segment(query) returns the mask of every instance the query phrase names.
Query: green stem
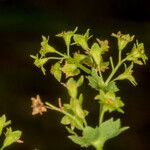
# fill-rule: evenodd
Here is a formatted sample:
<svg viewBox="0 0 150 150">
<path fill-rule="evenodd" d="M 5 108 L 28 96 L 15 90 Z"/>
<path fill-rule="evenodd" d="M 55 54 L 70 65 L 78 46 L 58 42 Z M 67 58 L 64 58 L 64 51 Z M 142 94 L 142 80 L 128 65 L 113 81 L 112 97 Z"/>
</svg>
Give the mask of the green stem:
<svg viewBox="0 0 150 150">
<path fill-rule="evenodd" d="M 62 57 L 46 57 L 50 60 L 51 59 L 60 60 L 64 58 Z"/>
<path fill-rule="evenodd" d="M 99 119 L 99 127 L 103 121 L 104 117 L 105 110 L 104 109 L 104 105 L 102 103 L 100 106 Z"/>
<path fill-rule="evenodd" d="M 67 46 L 67 55 L 70 56 L 70 48 L 71 47 Z"/>
<path fill-rule="evenodd" d="M 66 55 L 61 53 L 61 52 L 58 51 L 54 52 L 63 57 L 66 57 Z"/>
<path fill-rule="evenodd" d="M 93 146 L 94 146 L 96 150 L 103 150 L 104 142 L 101 141 L 101 139 L 97 139 L 93 144 Z"/>
<path fill-rule="evenodd" d="M 76 117 L 70 114 L 64 110 L 53 105 L 47 102 L 44 104 L 46 104 L 48 109 L 51 109 L 62 113 L 66 115 L 70 118 L 76 122 L 76 123 L 80 128 L 81 129 L 83 130 L 84 128 L 82 124 L 76 119 Z"/>
<path fill-rule="evenodd" d="M 106 85 L 109 83 L 119 68 L 122 64 L 123 63 L 126 61 L 126 58 L 124 59 L 120 61 L 119 60 L 115 68 L 114 67 L 114 71 L 113 69 L 111 73 L 105 82 Z"/>
</svg>

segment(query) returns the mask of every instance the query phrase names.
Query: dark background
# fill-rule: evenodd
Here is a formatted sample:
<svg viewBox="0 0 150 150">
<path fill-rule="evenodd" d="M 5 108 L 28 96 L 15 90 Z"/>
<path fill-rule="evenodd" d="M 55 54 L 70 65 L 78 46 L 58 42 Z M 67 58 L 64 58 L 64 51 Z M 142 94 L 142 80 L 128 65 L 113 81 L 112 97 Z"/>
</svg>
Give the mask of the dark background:
<svg viewBox="0 0 150 150">
<path fill-rule="evenodd" d="M 60 115 L 55 112 L 51 111 L 42 116 L 37 116 L 33 117 L 31 114 L 31 104 L 30 97 L 40 94 L 44 101 L 50 101 L 55 104 L 58 97 L 67 98 L 67 91 L 50 75 L 43 76 L 40 70 L 33 66 L 33 62 L 29 55 L 34 54 L 38 51 L 40 47 L 41 35 L 50 35 L 50 37 L 54 37 L 54 35 L 64 30 L 71 30 L 78 26 L 80 31 L 84 32 L 87 28 L 91 29 L 92 34 L 103 39 L 107 38 L 111 41 L 113 41 L 110 35 L 113 32 L 121 31 L 124 33 L 134 34 L 140 41 L 144 42 L 147 55 L 149 56 L 150 42 L 150 4 L 148 0 L 73 0 L 21 0 L 0 0 L 0 114 L 6 114 L 8 119 L 12 120 L 13 129 L 19 129 L 23 131 L 22 139 L 24 140 L 24 144 L 15 144 L 7 149 L 14 150 L 57 150 L 61 149 L 68 150 L 77 150 L 82 149 L 67 139 L 65 128 L 59 125 Z M 124 115 L 120 115 L 124 125 L 128 125 L 132 128 L 111 141 L 105 146 L 104 150 L 127 150 L 146 150 L 150 149 L 149 134 L 150 136 L 150 101 L 149 94 L 150 90 L 149 86 L 150 82 L 150 62 L 145 66 L 137 66 L 134 74 L 139 85 L 135 88 L 127 82 L 119 83 L 121 90 L 118 94 L 123 98 L 126 105 L 124 109 L 126 113 Z M 85 103 L 91 112 L 89 120 L 95 122 L 97 115 L 97 105 L 95 101 Z M 93 95 L 86 91 L 90 90 L 90 88 L 86 89 L 82 88 L 86 99 L 92 99 Z M 58 41 L 58 46 L 55 41 L 54 43 L 60 50 L 59 45 L 62 41 Z M 52 41 L 57 40 L 52 38 Z"/>
</svg>

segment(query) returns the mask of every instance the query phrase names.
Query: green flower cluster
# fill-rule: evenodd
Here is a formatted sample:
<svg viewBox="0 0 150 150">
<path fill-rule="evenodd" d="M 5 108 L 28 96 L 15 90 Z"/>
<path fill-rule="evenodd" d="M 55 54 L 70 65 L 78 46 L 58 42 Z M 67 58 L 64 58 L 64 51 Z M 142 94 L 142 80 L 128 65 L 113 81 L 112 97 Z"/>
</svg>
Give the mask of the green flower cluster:
<svg viewBox="0 0 150 150">
<path fill-rule="evenodd" d="M 129 43 L 133 42 L 135 36 L 131 36 L 128 34 L 123 35 L 120 31 L 116 34 L 113 33 L 111 36 L 116 38 L 118 43 L 118 60 L 115 65 L 111 55 L 108 59 L 104 59 L 104 55 L 108 52 L 110 48 L 108 40 L 103 40 L 97 39 L 91 44 L 89 44 L 92 36 L 89 33 L 89 29 L 83 34 L 77 34 L 77 28 L 73 31 L 66 31 L 56 35 L 64 40 L 66 47 L 66 53 L 61 53 L 63 52 L 57 50 L 52 46 L 48 42 L 49 38 L 42 36 L 41 48 L 38 54 L 34 56 L 32 55 L 30 56 L 34 59 L 34 63 L 39 69 L 40 67 L 45 76 L 46 70 L 43 66 L 50 60 L 57 60 L 51 67 L 50 72 L 56 79 L 59 82 L 67 89 L 70 99 L 68 103 L 64 104 L 59 100 L 59 108 L 50 103 L 46 101 L 47 108 L 58 111 L 64 115 L 61 120 L 61 124 L 65 125 L 67 130 L 69 133 L 69 138 L 74 142 L 82 147 L 86 147 L 91 146 L 98 150 L 102 150 L 105 142 L 110 139 L 117 136 L 122 132 L 129 128 L 127 127 L 121 127 L 121 123 L 119 119 L 115 121 L 113 119 L 105 120 L 104 116 L 106 112 L 110 113 L 116 111 L 122 113 L 124 112 L 122 108 L 124 104 L 121 98 L 117 96 L 119 89 L 117 86 L 117 80 L 129 80 L 136 87 L 137 83 L 132 73 L 133 73 L 134 65 L 137 64 L 142 65 L 146 63 L 147 57 L 144 51 L 144 44 L 136 42 L 131 50 L 124 55 L 123 56 L 124 50 Z M 79 93 L 79 87 L 84 83 L 84 79 L 87 79 L 89 84 L 97 93 L 95 97 L 98 101 L 100 106 L 98 113 L 99 113 L 99 124 L 94 128 L 89 126 L 86 117 L 89 113 L 87 110 L 83 109 L 83 93 Z M 82 131 L 82 136 L 77 133 L 75 129 Z M 123 67 L 124 65 L 124 72 L 120 73 L 119 69 Z M 72 52 L 72 48 L 77 50 L 76 52 Z M 65 78 L 62 76 L 65 75 Z"/>
</svg>

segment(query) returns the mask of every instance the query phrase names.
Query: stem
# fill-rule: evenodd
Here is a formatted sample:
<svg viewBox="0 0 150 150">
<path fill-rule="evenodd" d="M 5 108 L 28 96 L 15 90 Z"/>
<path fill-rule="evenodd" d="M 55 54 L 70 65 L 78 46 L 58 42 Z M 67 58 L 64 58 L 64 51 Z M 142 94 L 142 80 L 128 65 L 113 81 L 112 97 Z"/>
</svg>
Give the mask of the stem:
<svg viewBox="0 0 150 150">
<path fill-rule="evenodd" d="M 103 82 L 104 82 L 101 70 L 100 71 L 100 67 L 99 65 L 98 70 L 99 74 Z"/>
<path fill-rule="evenodd" d="M 110 62 L 112 70 L 113 71 L 114 70 L 114 66 L 112 57 L 110 57 Z"/>
<path fill-rule="evenodd" d="M 100 106 L 99 119 L 99 127 L 103 121 L 105 110 L 104 109 L 104 105 L 102 103 Z"/>
<path fill-rule="evenodd" d="M 63 57 L 47 57 L 48 59 L 52 59 L 59 60 L 63 59 Z"/>
<path fill-rule="evenodd" d="M 70 114 L 64 110 L 53 105 L 47 102 L 44 104 L 46 104 L 48 109 L 51 109 L 62 113 L 66 115 L 70 118 L 75 121 L 78 126 L 83 130 L 84 128 L 82 124 L 76 119 L 76 117 Z"/>
<path fill-rule="evenodd" d="M 103 142 L 99 139 L 97 139 L 92 145 L 94 146 L 96 150 L 103 150 L 104 142 Z"/>
<path fill-rule="evenodd" d="M 67 48 L 67 55 L 70 56 L 70 49 L 68 45 Z"/>
<path fill-rule="evenodd" d="M 66 55 L 61 53 L 61 52 L 58 51 L 54 52 L 63 57 L 66 57 Z"/>
<path fill-rule="evenodd" d="M 126 58 L 122 59 L 124 60 L 118 61 L 118 62 L 115 68 L 113 69 L 115 70 L 112 70 L 111 74 L 110 74 L 105 83 L 107 85 L 111 80 L 119 68 L 122 64 L 123 63 L 126 61 Z M 119 56 L 119 58 L 120 58 L 120 57 Z"/>
</svg>

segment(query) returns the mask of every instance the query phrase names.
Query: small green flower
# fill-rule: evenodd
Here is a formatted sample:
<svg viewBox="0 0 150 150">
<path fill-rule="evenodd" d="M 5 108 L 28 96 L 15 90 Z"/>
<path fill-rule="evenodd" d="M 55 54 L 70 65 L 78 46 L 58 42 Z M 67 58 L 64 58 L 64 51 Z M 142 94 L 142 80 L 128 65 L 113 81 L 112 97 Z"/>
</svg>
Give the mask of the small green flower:
<svg viewBox="0 0 150 150">
<path fill-rule="evenodd" d="M 58 37 L 63 37 L 64 40 L 67 47 L 68 48 L 69 48 L 71 41 L 72 36 L 74 35 L 78 28 L 76 27 L 74 31 L 70 31 L 64 32 L 61 33 L 56 35 Z"/>
<path fill-rule="evenodd" d="M 116 34 L 114 33 L 112 33 L 112 36 L 117 38 L 118 40 L 118 47 L 119 51 L 122 51 L 126 46 L 129 42 L 133 41 L 134 37 L 134 36 L 135 35 L 131 36 L 128 34 L 123 35 L 120 31 Z"/>
<path fill-rule="evenodd" d="M 56 52 L 55 48 L 54 48 L 48 44 L 49 38 L 50 37 L 46 38 L 45 36 L 42 36 L 41 48 L 39 52 L 43 58 L 47 53 L 55 53 Z"/>
<path fill-rule="evenodd" d="M 30 55 L 31 58 L 35 59 L 34 63 L 36 67 L 37 66 L 39 69 L 40 67 L 42 71 L 45 76 L 45 71 L 46 71 L 44 67 L 43 67 L 45 63 L 50 59 L 48 58 L 39 58 L 38 55 L 38 53 L 36 56 Z"/>
<path fill-rule="evenodd" d="M 100 90 L 100 94 L 95 97 L 95 99 L 96 99 L 100 100 L 100 104 L 101 103 L 104 105 L 105 109 L 105 111 L 114 112 L 112 111 L 118 110 L 116 111 L 123 113 L 124 111 L 120 108 L 124 106 L 124 104 L 120 99 L 120 97 L 116 97 L 115 93 L 111 91 L 106 92 L 106 93 L 102 90 Z"/>
<path fill-rule="evenodd" d="M 82 47 L 84 50 L 88 51 L 89 49 L 88 42 L 87 44 L 88 40 L 92 37 L 90 36 L 89 38 L 89 28 L 84 35 L 78 34 L 74 34 L 73 38 L 75 42 L 76 45 L 77 43 L 77 45 Z"/>
<path fill-rule="evenodd" d="M 133 70 L 132 71 L 133 67 L 133 61 L 129 67 L 126 66 L 126 64 L 124 64 L 125 69 L 124 73 L 120 74 L 115 80 L 122 80 L 126 79 L 129 80 L 135 87 L 137 84 L 137 83 L 133 75 L 132 76 Z"/>
<path fill-rule="evenodd" d="M 138 43 L 138 40 L 134 45 L 131 51 L 132 52 L 128 54 L 127 59 L 127 60 L 132 61 L 137 64 L 142 65 L 143 65 L 143 62 L 145 65 L 146 61 L 146 60 L 148 60 L 148 58 L 145 53 L 144 46 L 144 44 L 142 43 Z"/>
</svg>

